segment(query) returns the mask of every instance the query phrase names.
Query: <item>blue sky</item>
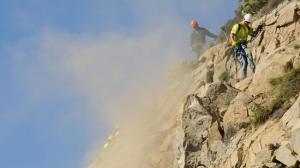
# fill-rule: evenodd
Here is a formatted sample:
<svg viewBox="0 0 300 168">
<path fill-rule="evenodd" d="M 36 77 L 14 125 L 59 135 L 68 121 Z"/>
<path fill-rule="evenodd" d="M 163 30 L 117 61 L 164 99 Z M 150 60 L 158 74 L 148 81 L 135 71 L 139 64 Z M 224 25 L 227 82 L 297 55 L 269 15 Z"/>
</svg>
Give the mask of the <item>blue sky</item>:
<svg viewBox="0 0 300 168">
<path fill-rule="evenodd" d="M 155 0 L 148 1 L 128 0 L 63 0 L 0 0 L 0 90 L 1 94 L 0 99 L 0 167 L 17 168 L 75 168 L 84 167 L 88 159 L 90 149 L 104 141 L 105 136 L 109 133 L 111 121 L 105 119 L 108 104 L 114 104 L 114 97 L 134 89 L 132 83 L 141 83 L 154 78 L 158 74 L 153 71 L 154 66 L 161 70 L 172 57 L 167 55 L 188 54 L 189 22 L 192 18 L 200 19 L 200 24 L 217 33 L 220 25 L 233 16 L 233 11 L 237 5 L 235 1 L 212 0 L 208 1 L 204 0 L 167 0 L 163 1 Z M 154 59 L 146 53 L 153 52 L 157 55 Z M 114 65 L 115 70 L 108 69 Z M 137 52 L 138 56 L 131 56 Z M 145 71 L 138 71 L 144 67 Z"/>
</svg>

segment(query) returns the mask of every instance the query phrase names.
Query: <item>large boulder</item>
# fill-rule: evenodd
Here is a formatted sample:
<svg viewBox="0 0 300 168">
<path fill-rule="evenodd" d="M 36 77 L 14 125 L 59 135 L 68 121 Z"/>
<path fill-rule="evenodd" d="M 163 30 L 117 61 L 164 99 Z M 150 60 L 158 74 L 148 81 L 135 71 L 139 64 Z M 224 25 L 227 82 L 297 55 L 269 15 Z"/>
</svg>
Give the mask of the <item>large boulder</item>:
<svg viewBox="0 0 300 168">
<path fill-rule="evenodd" d="M 296 152 L 298 155 L 299 156 L 300 156 L 300 120 L 298 120 L 299 123 L 296 124 L 292 130 L 291 135 L 291 146 L 292 150 Z"/>
<path fill-rule="evenodd" d="M 209 100 L 205 99 L 201 99 L 203 105 L 199 103 L 199 98 L 194 95 L 189 95 L 187 99 L 185 105 L 185 109 L 182 115 L 182 126 L 184 130 L 185 137 L 186 151 L 194 152 L 200 150 L 203 142 L 207 139 L 207 131 L 210 127 L 212 124 L 213 118 L 203 104 L 207 104 L 209 103 Z"/>
<path fill-rule="evenodd" d="M 231 101 L 236 97 L 239 92 L 240 91 L 228 85 L 226 85 L 222 83 L 214 83 L 210 85 L 209 85 L 206 92 L 206 97 L 208 97 L 211 101 L 212 105 L 216 106 L 218 109 L 222 111 L 227 110 L 228 106 L 229 106 Z"/>
<path fill-rule="evenodd" d="M 273 155 L 275 149 L 273 144 L 268 144 L 270 145 L 265 146 L 262 150 L 255 155 L 255 165 L 260 167 L 264 167 L 262 166 L 269 163 L 272 163 Z"/>
<path fill-rule="evenodd" d="M 250 96 L 249 96 L 243 92 L 240 92 L 237 96 L 231 103 L 223 118 L 223 123 L 225 134 L 228 140 L 231 137 L 242 128 L 246 128 L 249 124 L 249 117 L 247 107 L 248 103 L 250 103 L 253 98 Z"/>
<path fill-rule="evenodd" d="M 211 160 L 213 161 L 217 161 L 216 162 L 220 161 L 225 154 L 226 152 L 227 147 L 226 146 L 223 141 L 219 140 L 215 140 L 217 141 L 212 141 L 209 146 L 210 148 L 211 154 L 212 156 Z"/>
<path fill-rule="evenodd" d="M 284 11 L 279 17 L 277 21 L 276 29 L 277 28 L 287 27 L 289 26 L 295 22 L 297 22 L 299 18 L 298 17 L 298 7 L 293 6 L 289 5 L 291 6 L 286 7 Z"/>
<path fill-rule="evenodd" d="M 299 96 L 296 101 L 292 106 L 284 115 L 281 120 L 281 123 L 286 130 L 291 129 L 299 123 L 300 119 L 300 96 Z"/>
<path fill-rule="evenodd" d="M 293 154 L 291 150 L 288 146 L 289 145 L 282 145 L 277 151 L 276 149 L 276 153 L 275 156 L 276 160 L 289 167 L 294 167 L 296 165 L 297 161 L 297 159 Z"/>
<path fill-rule="evenodd" d="M 185 158 L 185 166 L 190 167 L 203 165 L 207 166 L 218 157 L 224 155 L 226 147 L 222 142 L 224 134 L 224 131 L 221 123 L 222 117 L 219 109 L 227 109 L 231 101 L 235 98 L 238 93 L 238 90 L 224 84 L 219 83 L 215 83 L 208 86 L 206 93 L 202 98 L 196 95 L 189 95 L 187 98 L 183 108 L 182 119 L 182 127 L 184 134 Z"/>
<path fill-rule="evenodd" d="M 225 143 L 223 142 L 223 138 L 219 131 L 219 127 L 217 122 L 215 122 L 211 127 L 209 130 L 208 138 L 207 140 L 207 144 L 208 144 L 211 156 L 211 158 L 210 158 L 212 162 L 218 162 L 221 160 L 225 153 L 227 148 Z"/>
</svg>

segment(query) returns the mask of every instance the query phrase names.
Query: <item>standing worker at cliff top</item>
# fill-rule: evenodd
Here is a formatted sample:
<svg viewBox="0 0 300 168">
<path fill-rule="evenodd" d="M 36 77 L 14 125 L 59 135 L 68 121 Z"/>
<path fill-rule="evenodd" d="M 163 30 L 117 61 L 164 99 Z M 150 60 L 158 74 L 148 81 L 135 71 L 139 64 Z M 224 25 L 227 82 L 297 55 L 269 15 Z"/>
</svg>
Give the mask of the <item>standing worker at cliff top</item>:
<svg viewBox="0 0 300 168">
<path fill-rule="evenodd" d="M 205 28 L 199 26 L 197 21 L 193 19 L 191 22 L 191 27 L 194 29 L 191 35 L 191 43 L 190 43 L 192 51 L 194 52 L 199 56 L 204 52 L 207 47 L 206 40 L 206 36 L 216 39 L 218 36 L 210 32 L 210 31 Z"/>
<path fill-rule="evenodd" d="M 253 73 L 255 73 L 255 69 L 256 67 L 253 61 L 252 55 L 250 50 L 247 48 L 248 42 L 248 36 L 256 37 L 258 33 L 262 28 L 262 25 L 259 25 L 257 29 L 254 32 L 253 29 L 250 25 L 252 21 L 252 16 L 251 14 L 248 14 L 244 15 L 243 20 L 239 23 L 234 25 L 231 32 L 230 37 L 230 41 L 235 50 L 235 54 L 239 59 L 242 65 L 242 77 L 244 80 L 247 76 L 247 68 L 249 63 Z"/>
</svg>

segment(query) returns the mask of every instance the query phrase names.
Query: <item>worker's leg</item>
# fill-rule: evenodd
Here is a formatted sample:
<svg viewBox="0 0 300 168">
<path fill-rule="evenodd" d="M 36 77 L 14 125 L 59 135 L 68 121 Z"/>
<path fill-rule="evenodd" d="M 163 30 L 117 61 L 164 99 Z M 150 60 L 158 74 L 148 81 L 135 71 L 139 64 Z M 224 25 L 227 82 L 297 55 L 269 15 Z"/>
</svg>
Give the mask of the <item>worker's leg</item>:
<svg viewBox="0 0 300 168">
<path fill-rule="evenodd" d="M 248 63 L 247 56 L 245 54 L 241 54 L 240 57 L 240 61 L 242 65 L 242 77 L 244 80 L 247 76 L 247 69 Z"/>
<path fill-rule="evenodd" d="M 246 52 L 243 45 L 238 45 L 236 48 L 236 53 L 239 57 L 240 61 L 242 65 L 242 76 L 244 80 L 247 76 L 247 71 L 248 61 Z"/>
<path fill-rule="evenodd" d="M 194 45 L 192 46 L 192 50 L 195 54 L 197 58 L 199 58 L 203 51 L 203 46 L 200 44 L 196 44 L 198 45 Z"/>
<path fill-rule="evenodd" d="M 253 60 L 253 58 L 251 53 L 250 51 L 247 55 L 247 60 L 253 73 L 255 73 L 256 66 Z"/>
<path fill-rule="evenodd" d="M 247 75 L 247 68 L 248 64 L 247 55 L 245 51 L 243 46 L 242 45 L 238 45 L 236 48 L 236 54 L 239 58 L 240 61 L 242 65 L 242 78 L 245 79 Z"/>
</svg>

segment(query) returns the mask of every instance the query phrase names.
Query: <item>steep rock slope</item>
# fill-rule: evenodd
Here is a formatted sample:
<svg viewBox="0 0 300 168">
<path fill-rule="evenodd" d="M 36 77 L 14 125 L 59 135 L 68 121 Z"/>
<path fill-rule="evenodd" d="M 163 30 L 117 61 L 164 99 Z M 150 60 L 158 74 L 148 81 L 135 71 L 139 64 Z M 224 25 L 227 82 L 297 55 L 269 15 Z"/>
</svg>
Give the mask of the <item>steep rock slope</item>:
<svg viewBox="0 0 300 168">
<path fill-rule="evenodd" d="M 103 153 L 99 159 L 89 166 L 89 168 L 118 168 L 122 167 L 139 168 L 191 168 L 214 167 L 224 168 L 239 167 L 299 167 L 300 159 L 300 105 L 299 88 L 287 85 L 285 89 L 290 87 L 295 92 L 286 99 L 280 99 L 278 105 L 273 103 L 282 95 L 273 93 L 279 90 L 269 83 L 272 78 L 276 79 L 288 74 L 300 75 L 300 34 L 299 9 L 294 1 L 280 5 L 279 10 L 275 10 L 263 18 L 258 18 L 253 27 L 264 21 L 267 25 L 261 34 L 251 44 L 251 48 L 257 67 L 255 74 L 248 73 L 248 78 L 240 81 L 240 64 L 232 58 L 231 49 L 224 44 L 219 44 L 207 50 L 200 58 L 198 67 L 179 82 L 173 85 L 158 99 L 154 109 L 144 109 L 147 113 L 139 123 L 134 123 L 123 129 L 123 133 L 108 150 Z M 229 75 L 229 82 L 219 83 L 219 77 L 226 70 Z M 292 77 L 288 80 L 300 85 L 300 78 Z M 269 106 L 273 107 L 268 111 Z"/>
<path fill-rule="evenodd" d="M 179 119 L 181 123 L 181 130 L 184 134 L 182 144 L 179 148 L 184 151 L 179 153 L 178 167 L 184 168 L 211 167 L 291 167 L 298 167 L 300 162 L 299 144 L 300 142 L 299 126 L 300 120 L 299 99 L 299 88 L 295 89 L 296 93 L 292 93 L 288 100 L 281 101 L 279 105 L 273 103 L 270 111 L 264 110 L 269 106 L 262 106 L 268 102 L 275 102 L 280 95 L 272 94 L 275 88 L 270 84 L 270 80 L 286 75 L 292 69 L 297 69 L 294 75 L 298 74 L 300 54 L 300 38 L 299 9 L 295 1 L 283 4 L 279 11 L 275 11 L 262 19 L 258 19 L 254 24 L 255 26 L 265 20 L 266 25 L 265 29 L 253 43 L 251 48 L 257 67 L 255 74 L 248 73 L 248 78 L 240 81 L 240 65 L 231 58 L 231 51 L 223 44 L 213 47 L 206 52 L 201 59 L 205 60 L 205 64 L 212 68 L 207 68 L 199 67 L 195 73 L 203 71 L 214 71 L 206 74 L 209 75 L 213 74 L 213 79 L 214 83 L 201 86 L 196 92 L 187 98 Z M 230 79 L 227 85 L 215 83 L 224 71 L 228 72 Z M 221 91 L 215 87 L 231 88 L 238 91 Z M 299 84 L 299 80 L 295 75 L 293 78 Z M 252 108 L 255 105 L 263 108 Z M 209 95 L 216 95 L 213 99 Z M 290 89 L 296 87 L 291 85 Z"/>
</svg>

